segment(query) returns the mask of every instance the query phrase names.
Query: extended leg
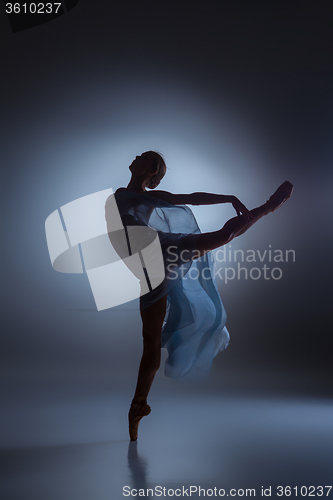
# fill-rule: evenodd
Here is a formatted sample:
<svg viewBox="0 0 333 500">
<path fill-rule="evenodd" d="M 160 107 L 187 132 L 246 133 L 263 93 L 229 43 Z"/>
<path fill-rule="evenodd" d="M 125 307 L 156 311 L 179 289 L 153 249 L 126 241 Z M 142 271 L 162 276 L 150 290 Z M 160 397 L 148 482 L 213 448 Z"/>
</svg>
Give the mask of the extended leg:
<svg viewBox="0 0 333 500">
<path fill-rule="evenodd" d="M 236 237 L 244 233 L 261 218 L 281 206 L 286 200 L 290 198 L 293 188 L 292 184 L 287 181 L 282 184 L 266 203 L 250 211 L 250 217 L 243 215 L 238 216 L 228 220 L 224 226 L 220 230 L 213 232 L 205 233 L 198 235 L 196 248 L 200 253 L 201 256 L 210 251 L 226 244 Z"/>
<path fill-rule="evenodd" d="M 244 233 L 256 222 L 262 217 L 266 215 L 264 206 L 262 206 L 250 211 L 252 218 L 250 220 L 244 215 L 237 216 L 227 221 L 225 225 L 220 230 L 213 232 L 200 234 L 198 237 L 196 248 L 199 251 L 201 256 L 210 251 L 226 244 L 236 237 Z"/>
</svg>

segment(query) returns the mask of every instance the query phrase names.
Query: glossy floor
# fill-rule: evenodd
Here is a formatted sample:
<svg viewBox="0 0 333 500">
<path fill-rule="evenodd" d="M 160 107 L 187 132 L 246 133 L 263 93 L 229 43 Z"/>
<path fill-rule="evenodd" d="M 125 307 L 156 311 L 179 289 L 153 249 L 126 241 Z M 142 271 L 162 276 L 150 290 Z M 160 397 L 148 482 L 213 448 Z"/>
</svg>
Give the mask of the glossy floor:
<svg viewBox="0 0 333 500">
<path fill-rule="evenodd" d="M 2 469 L 5 473 L 1 498 L 8 500 L 118 500 L 131 493 L 152 498 L 174 496 L 198 498 L 204 497 L 235 496 L 263 496 L 262 489 L 273 498 L 281 498 L 281 486 L 291 488 L 291 497 L 327 496 L 333 498 L 333 489 L 324 488 L 333 484 L 333 404 L 330 400 L 285 398 L 273 399 L 254 397 L 218 397 L 210 395 L 197 397 L 177 395 L 151 398 L 152 412 L 140 425 L 138 443 L 128 443 L 126 417 L 128 401 L 120 395 L 112 401 L 106 397 L 77 400 L 28 401 L 21 411 L 13 405 L 6 425 L 17 426 L 15 436 L 5 437 L 1 454 Z M 288 497 L 288 488 L 284 492 Z"/>
</svg>

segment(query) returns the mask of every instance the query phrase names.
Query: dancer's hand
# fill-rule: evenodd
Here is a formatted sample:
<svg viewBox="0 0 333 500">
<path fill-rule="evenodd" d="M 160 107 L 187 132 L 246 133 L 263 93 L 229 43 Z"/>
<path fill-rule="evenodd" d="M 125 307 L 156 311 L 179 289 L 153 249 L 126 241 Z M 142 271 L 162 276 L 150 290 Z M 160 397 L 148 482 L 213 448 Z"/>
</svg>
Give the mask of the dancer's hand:
<svg viewBox="0 0 333 500">
<path fill-rule="evenodd" d="M 250 212 L 246 207 L 237 197 L 233 196 L 231 200 L 231 202 L 238 216 L 242 215 L 246 216 L 247 220 L 250 222 L 252 218 L 252 216 Z"/>
</svg>

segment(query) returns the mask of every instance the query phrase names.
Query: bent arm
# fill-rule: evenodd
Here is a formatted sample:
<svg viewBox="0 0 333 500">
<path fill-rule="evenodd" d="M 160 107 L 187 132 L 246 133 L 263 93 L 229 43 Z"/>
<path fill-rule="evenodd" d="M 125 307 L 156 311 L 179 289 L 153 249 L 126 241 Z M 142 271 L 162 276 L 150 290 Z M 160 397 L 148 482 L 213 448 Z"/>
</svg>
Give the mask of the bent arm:
<svg viewBox="0 0 333 500">
<path fill-rule="evenodd" d="M 225 203 L 232 203 L 235 197 L 231 195 L 221 195 L 202 192 L 197 192 L 189 194 L 173 194 L 169 192 L 165 191 L 160 191 L 157 190 L 148 192 L 150 195 L 161 199 L 171 204 L 176 205 L 207 205 Z"/>
</svg>

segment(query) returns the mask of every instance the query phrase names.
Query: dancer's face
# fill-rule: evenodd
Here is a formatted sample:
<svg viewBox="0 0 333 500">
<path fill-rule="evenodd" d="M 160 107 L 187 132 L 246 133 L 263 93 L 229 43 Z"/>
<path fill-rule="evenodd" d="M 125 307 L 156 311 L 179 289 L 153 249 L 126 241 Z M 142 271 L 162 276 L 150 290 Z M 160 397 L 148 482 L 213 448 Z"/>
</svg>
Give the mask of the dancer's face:
<svg viewBox="0 0 333 500">
<path fill-rule="evenodd" d="M 146 174 L 152 175 L 156 174 L 157 170 L 154 159 L 147 151 L 134 159 L 129 168 L 132 173 L 135 174 L 141 174 L 139 175 Z"/>
</svg>

